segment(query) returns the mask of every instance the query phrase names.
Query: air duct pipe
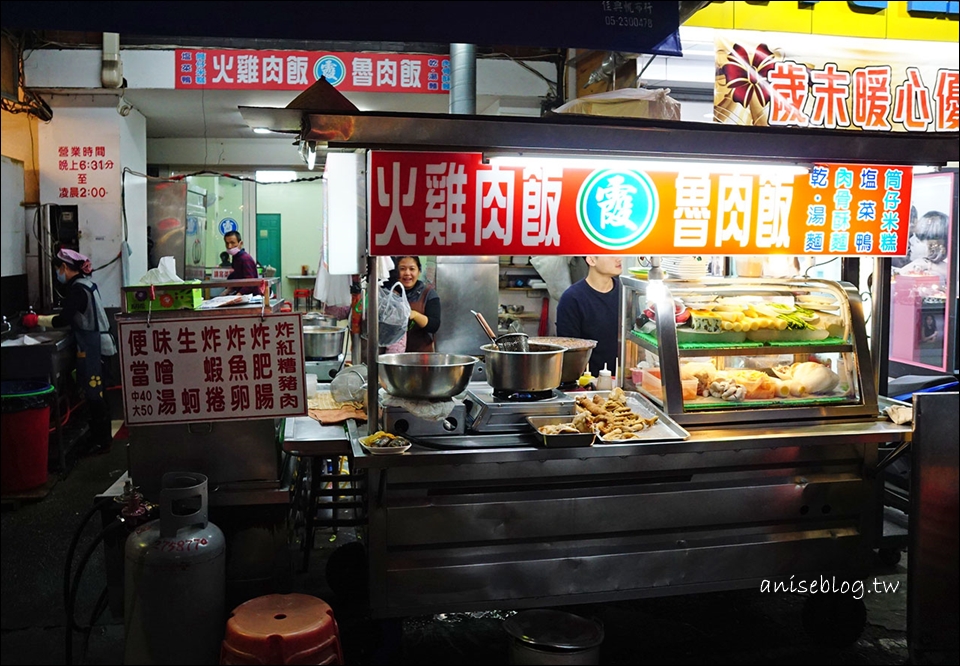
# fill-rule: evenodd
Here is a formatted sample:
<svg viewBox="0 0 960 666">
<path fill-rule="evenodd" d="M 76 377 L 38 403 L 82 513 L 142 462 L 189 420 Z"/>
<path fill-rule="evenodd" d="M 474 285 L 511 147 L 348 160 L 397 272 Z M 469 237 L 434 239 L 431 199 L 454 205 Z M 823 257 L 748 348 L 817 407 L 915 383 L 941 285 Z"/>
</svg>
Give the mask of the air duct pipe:
<svg viewBox="0 0 960 666">
<path fill-rule="evenodd" d="M 476 115 L 476 47 L 472 44 L 450 44 L 451 80 L 449 102 L 449 112 L 453 114 Z"/>
</svg>

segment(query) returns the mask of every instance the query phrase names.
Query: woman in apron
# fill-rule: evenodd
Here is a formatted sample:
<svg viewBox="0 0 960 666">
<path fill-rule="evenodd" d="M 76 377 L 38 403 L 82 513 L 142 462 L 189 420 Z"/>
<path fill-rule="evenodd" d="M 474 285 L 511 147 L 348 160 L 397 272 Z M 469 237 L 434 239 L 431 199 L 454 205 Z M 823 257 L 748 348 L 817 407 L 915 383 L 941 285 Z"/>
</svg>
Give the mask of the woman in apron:
<svg viewBox="0 0 960 666">
<path fill-rule="evenodd" d="M 419 256 L 403 256 L 396 259 L 396 268 L 400 282 L 406 291 L 408 301 L 411 307 L 410 322 L 407 334 L 406 352 L 435 352 L 434 336 L 441 323 L 441 306 L 439 296 L 434 287 L 420 280 L 422 268 Z"/>
<path fill-rule="evenodd" d="M 83 255 L 68 249 L 61 249 L 56 256 L 57 278 L 65 287 L 66 295 L 61 313 L 57 315 L 46 315 L 38 317 L 38 324 L 47 327 L 70 327 L 75 339 L 77 350 L 77 380 L 79 388 L 88 405 L 90 433 L 90 449 L 96 452 L 108 452 L 112 439 L 110 411 L 103 394 L 103 376 L 104 358 L 118 353 L 115 344 L 109 332 L 109 324 L 97 286 L 89 277 L 92 271 L 89 259 Z"/>
</svg>

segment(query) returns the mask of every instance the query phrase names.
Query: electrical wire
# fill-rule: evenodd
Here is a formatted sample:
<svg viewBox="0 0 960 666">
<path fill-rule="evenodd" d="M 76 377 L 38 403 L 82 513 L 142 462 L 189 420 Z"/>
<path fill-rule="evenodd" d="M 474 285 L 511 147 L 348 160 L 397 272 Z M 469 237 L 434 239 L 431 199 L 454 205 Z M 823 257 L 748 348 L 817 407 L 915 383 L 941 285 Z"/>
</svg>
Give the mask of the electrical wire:
<svg viewBox="0 0 960 666">
<path fill-rule="evenodd" d="M 186 178 L 209 175 L 221 177 L 244 182 L 250 182 L 265 186 L 274 185 L 285 185 L 290 183 L 320 181 L 324 178 L 322 175 L 301 178 L 280 182 L 263 182 L 259 181 L 254 177 L 245 176 L 219 171 L 206 169 L 194 172 L 165 177 L 159 176 L 152 176 L 135 171 L 129 168 L 125 167 L 123 171 L 127 173 L 153 181 L 166 182 L 179 182 L 185 180 Z"/>
<path fill-rule="evenodd" d="M 638 73 L 637 76 L 638 82 L 642 76 L 657 56 L 656 54 L 652 54 L 646 62 Z"/>
<path fill-rule="evenodd" d="M 71 406 L 68 400 L 66 413 L 61 420 L 59 427 L 62 428 L 67 425 L 72 414 L 75 411 L 85 404 L 86 400 L 81 398 L 75 405 Z M 50 434 L 56 432 L 58 426 L 55 426 L 49 429 Z"/>
<path fill-rule="evenodd" d="M 812 264 L 806 268 L 803 274 L 803 278 L 808 278 L 810 270 L 814 268 L 826 265 L 836 261 L 840 257 L 834 257 L 824 262 L 816 263 Z"/>
<path fill-rule="evenodd" d="M 49 121 L 53 114 L 52 110 L 46 102 L 36 93 L 24 87 L 25 75 L 24 77 L 23 39 L 6 29 L 2 29 L 2 34 L 16 50 L 17 64 L 17 101 L 4 98 L 0 101 L 0 108 L 12 114 L 27 113 L 45 121 Z M 22 93 L 24 100 L 20 99 Z"/>
<path fill-rule="evenodd" d="M 91 613 L 87 626 L 83 628 L 84 637 L 80 652 L 80 657 L 79 661 L 82 665 L 86 662 L 86 658 L 89 646 L 90 637 L 93 629 L 97 621 L 109 605 L 109 585 L 104 587 Z"/>
<path fill-rule="evenodd" d="M 89 521 L 95 514 L 113 500 L 108 497 L 104 497 L 93 505 L 81 519 L 79 527 L 75 532 L 69 545 L 64 567 L 63 589 L 64 595 L 64 606 L 66 615 L 65 630 L 65 647 L 66 661 L 68 665 L 72 663 L 73 643 L 73 631 L 81 628 L 76 624 L 73 611 L 76 598 L 76 586 L 90 556 L 111 528 L 120 524 L 117 520 L 101 531 L 91 546 L 86 550 L 76 573 L 73 586 L 71 583 L 71 573 L 74 555 L 84 529 Z"/>
</svg>

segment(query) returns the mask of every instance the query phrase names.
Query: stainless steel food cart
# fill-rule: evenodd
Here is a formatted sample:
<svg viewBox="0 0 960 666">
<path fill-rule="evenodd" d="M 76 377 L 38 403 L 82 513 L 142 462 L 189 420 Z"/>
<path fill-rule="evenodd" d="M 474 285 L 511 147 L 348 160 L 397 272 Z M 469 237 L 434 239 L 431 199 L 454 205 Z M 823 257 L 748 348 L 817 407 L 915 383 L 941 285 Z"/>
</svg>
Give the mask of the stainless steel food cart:
<svg viewBox="0 0 960 666">
<path fill-rule="evenodd" d="M 531 607 L 759 586 L 762 580 L 819 574 L 848 579 L 862 574 L 879 520 L 879 486 L 873 477 L 879 444 L 909 439 L 911 429 L 878 418 L 875 373 L 885 352 L 885 284 L 874 282 L 873 348 L 865 355 L 863 319 L 853 324 L 857 340 L 836 351 L 861 363 L 859 394 L 844 416 L 815 412 L 777 419 L 691 420 L 687 440 L 548 450 L 524 433 L 445 432 L 431 439 L 424 436 L 403 455 L 369 455 L 358 442 L 366 430 L 349 424 L 354 469 L 367 470 L 370 602 L 375 616 L 396 616 L 441 611 Z M 385 150 L 475 151 L 488 156 L 578 156 L 770 162 L 805 166 L 820 161 L 884 164 L 943 164 L 956 156 L 957 134 L 900 136 L 774 128 L 751 129 L 690 123 L 590 118 L 521 119 L 380 114 L 334 114 L 242 108 L 247 124 L 299 135 L 300 140 L 342 151 Z M 369 429 L 379 427 L 376 317 L 368 317 Z M 379 280 L 373 256 L 367 262 L 369 285 Z M 368 311 L 377 312 L 377 290 L 369 291 Z M 371 203 L 370 174 L 360 170 Z M 668 394 L 678 389 L 665 379 Z"/>
</svg>

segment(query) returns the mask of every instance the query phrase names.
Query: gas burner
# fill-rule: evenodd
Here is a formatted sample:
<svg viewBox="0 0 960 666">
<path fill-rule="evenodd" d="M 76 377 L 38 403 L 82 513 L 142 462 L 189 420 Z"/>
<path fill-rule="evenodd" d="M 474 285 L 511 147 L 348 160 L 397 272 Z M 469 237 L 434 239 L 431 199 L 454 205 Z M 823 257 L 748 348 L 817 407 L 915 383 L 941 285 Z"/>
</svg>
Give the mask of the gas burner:
<svg viewBox="0 0 960 666">
<path fill-rule="evenodd" d="M 490 387 L 476 387 L 468 390 L 464 401 L 467 408 L 467 432 L 487 434 L 529 431 L 529 425 L 526 420 L 527 416 L 571 415 L 575 412 L 573 399 L 557 389 L 535 392 L 495 391 Z"/>
<path fill-rule="evenodd" d="M 539 391 L 533 391 L 517 392 L 495 389 L 492 394 L 495 398 L 509 402 L 535 402 L 543 400 L 547 400 L 555 397 L 555 391 L 551 389 Z"/>
</svg>

